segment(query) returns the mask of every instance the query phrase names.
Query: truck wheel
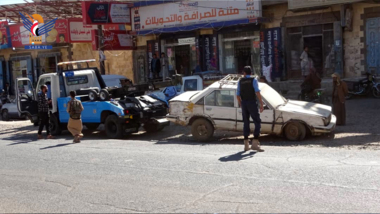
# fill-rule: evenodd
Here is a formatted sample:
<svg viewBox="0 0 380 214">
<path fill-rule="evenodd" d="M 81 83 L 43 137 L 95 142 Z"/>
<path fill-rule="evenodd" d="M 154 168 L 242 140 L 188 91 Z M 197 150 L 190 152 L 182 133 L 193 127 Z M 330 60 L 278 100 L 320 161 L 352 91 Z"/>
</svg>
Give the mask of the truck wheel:
<svg viewBox="0 0 380 214">
<path fill-rule="evenodd" d="M 51 114 L 50 117 L 50 131 L 52 135 L 59 135 L 63 132 L 62 131 L 59 120 L 58 119 L 56 116 L 57 115 Z"/>
<path fill-rule="evenodd" d="M 103 101 L 108 101 L 110 99 L 110 95 L 108 91 L 104 89 L 102 89 L 99 94 L 100 99 Z"/>
<path fill-rule="evenodd" d="M 122 138 L 123 136 L 123 131 L 122 124 L 118 123 L 118 119 L 116 115 L 111 115 L 107 117 L 105 123 L 105 129 L 106 133 L 109 138 L 114 139 Z"/>
<path fill-rule="evenodd" d="M 90 124 L 85 124 L 86 128 L 91 131 L 96 131 L 99 126 L 99 124 L 95 124 L 94 123 Z"/>
<path fill-rule="evenodd" d="M 210 140 L 214 133 L 214 127 L 208 120 L 204 119 L 198 119 L 194 121 L 192 125 L 191 130 L 193 137 L 198 141 L 206 141 Z"/>
<path fill-rule="evenodd" d="M 289 122 L 291 123 L 287 124 L 284 130 L 285 132 L 285 136 L 288 140 L 293 141 L 300 141 L 304 139 L 306 135 L 306 129 L 304 125 L 298 122 Z"/>
<path fill-rule="evenodd" d="M 6 109 L 4 109 L 1 114 L 1 116 L 3 121 L 9 121 L 10 117 L 9 116 L 8 110 Z"/>
<path fill-rule="evenodd" d="M 98 98 L 98 93 L 94 90 L 90 90 L 88 94 L 90 100 L 92 101 L 96 101 Z"/>
</svg>

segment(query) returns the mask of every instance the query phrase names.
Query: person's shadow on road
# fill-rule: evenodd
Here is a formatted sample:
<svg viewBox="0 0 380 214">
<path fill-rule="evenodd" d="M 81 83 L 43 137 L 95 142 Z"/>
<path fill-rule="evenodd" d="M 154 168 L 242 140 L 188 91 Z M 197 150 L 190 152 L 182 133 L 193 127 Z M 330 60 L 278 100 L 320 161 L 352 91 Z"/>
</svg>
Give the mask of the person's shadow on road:
<svg viewBox="0 0 380 214">
<path fill-rule="evenodd" d="M 224 162 L 239 161 L 251 158 L 257 153 L 253 151 L 251 151 L 248 153 L 247 153 L 243 151 L 242 151 L 240 152 L 239 152 L 235 154 L 230 155 L 219 158 L 219 161 Z"/>
</svg>

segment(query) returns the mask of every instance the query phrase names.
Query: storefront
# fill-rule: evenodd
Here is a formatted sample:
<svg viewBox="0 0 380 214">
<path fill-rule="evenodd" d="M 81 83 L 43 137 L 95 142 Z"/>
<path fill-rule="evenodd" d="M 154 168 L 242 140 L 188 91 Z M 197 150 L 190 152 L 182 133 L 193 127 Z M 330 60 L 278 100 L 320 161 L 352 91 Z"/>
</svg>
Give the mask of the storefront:
<svg viewBox="0 0 380 214">
<path fill-rule="evenodd" d="M 32 57 L 30 54 L 26 53 L 25 55 L 11 55 L 11 56 L 9 60 L 10 67 L 9 65 L 10 84 L 12 88 L 14 88 L 16 84 L 16 79 L 19 78 L 28 78 L 34 83 L 36 83 L 36 79 L 34 73 L 33 75 L 32 62 Z"/>
<path fill-rule="evenodd" d="M 151 68 L 150 64 L 153 54 L 164 52 L 167 56 L 169 60 L 169 72 L 172 74 L 176 72 L 183 75 L 190 75 L 195 71 L 202 71 L 219 70 L 225 73 L 237 73 L 242 70 L 244 66 L 250 65 L 259 71 L 260 63 L 259 42 L 260 36 L 258 31 L 261 14 L 261 1 L 239 1 L 230 5 L 228 1 L 200 1 L 196 2 L 185 2 L 158 4 L 153 6 L 137 7 L 133 9 L 132 29 L 139 35 L 143 36 L 148 35 L 158 35 L 156 40 L 147 41 L 147 58 L 149 72 Z M 230 27 L 239 25 L 244 27 Z"/>
<path fill-rule="evenodd" d="M 37 64 L 37 75 L 39 76 L 46 73 L 55 73 L 57 70 L 57 66 L 58 62 L 62 61 L 61 58 L 61 53 L 59 52 L 43 52 L 38 54 L 36 61 L 37 60 L 36 66 Z"/>
<path fill-rule="evenodd" d="M 219 56 L 220 60 L 219 65 L 222 72 L 227 74 L 234 73 L 241 73 L 245 66 L 251 66 L 256 74 L 260 75 L 261 68 L 260 61 L 260 25 L 249 25 L 245 26 L 240 26 L 240 27 L 231 29 L 231 28 L 224 29 L 218 32 L 219 46 Z"/>
<path fill-rule="evenodd" d="M 342 29 L 340 21 L 340 12 L 331 12 L 329 13 L 325 13 L 288 17 L 283 18 L 283 26 L 286 27 L 286 47 L 287 77 L 290 79 L 301 78 L 301 72 L 300 57 L 305 47 L 309 47 L 309 58 L 313 61 L 316 71 L 320 73 L 322 77 L 327 77 L 336 72 L 343 73 L 343 67 L 342 34 Z"/>
</svg>

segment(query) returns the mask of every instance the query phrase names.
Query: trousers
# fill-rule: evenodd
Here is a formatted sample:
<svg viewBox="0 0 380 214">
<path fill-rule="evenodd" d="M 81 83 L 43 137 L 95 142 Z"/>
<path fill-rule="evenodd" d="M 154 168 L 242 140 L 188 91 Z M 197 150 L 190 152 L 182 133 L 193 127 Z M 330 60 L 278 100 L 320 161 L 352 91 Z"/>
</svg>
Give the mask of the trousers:
<svg viewBox="0 0 380 214">
<path fill-rule="evenodd" d="M 244 124 L 243 131 L 244 135 L 244 139 L 248 139 L 248 138 L 250 134 L 250 117 L 251 117 L 255 126 L 254 133 L 254 139 L 258 139 L 260 135 L 261 125 L 261 120 L 259 112 L 256 101 L 246 101 L 242 100 L 241 103 L 242 111 L 242 115 Z"/>
<path fill-rule="evenodd" d="M 50 121 L 49 114 L 48 112 L 39 112 L 39 126 L 38 135 L 41 135 L 42 133 L 42 131 L 45 125 L 46 128 L 46 131 L 47 135 L 50 135 L 50 129 L 49 125 Z"/>
</svg>

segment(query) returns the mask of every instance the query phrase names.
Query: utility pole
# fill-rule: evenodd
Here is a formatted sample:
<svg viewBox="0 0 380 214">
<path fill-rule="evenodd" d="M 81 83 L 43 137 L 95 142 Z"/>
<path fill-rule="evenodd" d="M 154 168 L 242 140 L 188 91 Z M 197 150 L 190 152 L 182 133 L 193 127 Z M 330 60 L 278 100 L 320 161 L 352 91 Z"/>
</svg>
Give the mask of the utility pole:
<svg viewBox="0 0 380 214">
<path fill-rule="evenodd" d="M 105 75 L 105 65 L 104 60 L 101 60 L 102 56 L 101 55 L 103 48 L 102 37 L 103 39 L 102 25 L 98 25 L 98 39 L 99 49 L 99 53 L 100 69 L 100 73 L 103 75 Z"/>
</svg>

